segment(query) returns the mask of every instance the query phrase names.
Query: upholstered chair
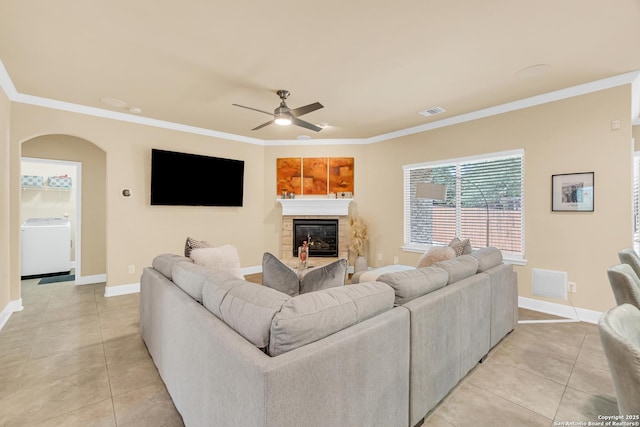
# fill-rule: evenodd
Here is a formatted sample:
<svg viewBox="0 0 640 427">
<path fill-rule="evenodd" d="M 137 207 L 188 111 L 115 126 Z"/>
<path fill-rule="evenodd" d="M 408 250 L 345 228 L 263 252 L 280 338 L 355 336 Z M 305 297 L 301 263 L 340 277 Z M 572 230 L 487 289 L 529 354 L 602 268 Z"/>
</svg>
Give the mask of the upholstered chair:
<svg viewBox="0 0 640 427">
<path fill-rule="evenodd" d="M 620 305 L 626 303 L 631 304 L 640 309 L 640 280 L 630 265 L 626 264 L 619 264 L 609 268 L 607 272 L 610 284 L 612 288 L 617 304 Z"/>
<path fill-rule="evenodd" d="M 619 258 L 622 263 L 630 265 L 638 277 L 640 277 L 640 258 L 633 248 L 626 248 L 618 252 Z"/>
<path fill-rule="evenodd" d="M 640 310 L 629 304 L 624 304 L 613 308 L 604 314 L 599 322 L 599 334 L 607 360 L 615 388 L 619 413 L 626 415 L 640 415 Z"/>
</svg>

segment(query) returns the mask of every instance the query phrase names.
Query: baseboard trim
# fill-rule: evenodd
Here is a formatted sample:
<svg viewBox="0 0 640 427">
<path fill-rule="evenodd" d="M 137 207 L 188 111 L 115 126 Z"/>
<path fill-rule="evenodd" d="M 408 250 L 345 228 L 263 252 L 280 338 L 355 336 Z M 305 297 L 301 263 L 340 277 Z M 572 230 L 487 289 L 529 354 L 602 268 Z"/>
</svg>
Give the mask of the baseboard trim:
<svg viewBox="0 0 640 427">
<path fill-rule="evenodd" d="M 522 308 L 528 309 L 545 313 L 566 318 L 570 320 L 577 320 L 593 324 L 597 324 L 603 313 L 587 309 L 575 307 L 524 297 L 518 296 L 518 306 Z"/>
<path fill-rule="evenodd" d="M 101 283 L 106 283 L 107 278 L 107 274 L 100 274 L 96 275 L 76 277 L 76 285 L 85 285 Z"/>
<path fill-rule="evenodd" d="M 241 273 L 244 275 L 254 274 L 261 273 L 262 271 L 262 266 L 260 265 L 256 266 L 253 266 L 249 267 L 241 268 Z"/>
<path fill-rule="evenodd" d="M 131 284 L 112 286 L 105 286 L 105 292 L 104 297 L 110 297 L 117 296 L 129 294 L 138 293 L 140 292 L 140 283 L 135 283 Z"/>
<path fill-rule="evenodd" d="M 0 331 L 2 329 L 9 319 L 14 312 L 18 312 L 23 310 L 22 299 L 13 300 L 8 303 L 0 313 Z"/>
</svg>

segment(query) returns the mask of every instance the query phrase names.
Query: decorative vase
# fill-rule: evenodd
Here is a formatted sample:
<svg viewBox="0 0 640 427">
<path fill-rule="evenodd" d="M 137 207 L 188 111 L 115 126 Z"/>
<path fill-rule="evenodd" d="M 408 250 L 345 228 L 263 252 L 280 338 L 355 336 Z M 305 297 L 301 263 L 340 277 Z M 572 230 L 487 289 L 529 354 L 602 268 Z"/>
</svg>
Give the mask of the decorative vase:
<svg viewBox="0 0 640 427">
<path fill-rule="evenodd" d="M 368 268 L 367 261 L 365 257 L 363 256 L 358 256 L 355 261 L 354 266 L 354 272 L 358 272 L 367 270 Z"/>
</svg>

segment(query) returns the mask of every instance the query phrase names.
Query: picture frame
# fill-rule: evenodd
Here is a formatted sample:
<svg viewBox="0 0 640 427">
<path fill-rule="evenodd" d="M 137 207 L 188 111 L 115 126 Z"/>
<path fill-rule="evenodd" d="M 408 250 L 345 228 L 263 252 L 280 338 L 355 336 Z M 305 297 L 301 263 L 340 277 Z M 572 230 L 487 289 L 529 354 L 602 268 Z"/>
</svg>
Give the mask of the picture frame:
<svg viewBox="0 0 640 427">
<path fill-rule="evenodd" d="M 573 173 L 552 175 L 552 212 L 594 212 L 594 172 L 583 172 L 581 173 Z"/>
</svg>

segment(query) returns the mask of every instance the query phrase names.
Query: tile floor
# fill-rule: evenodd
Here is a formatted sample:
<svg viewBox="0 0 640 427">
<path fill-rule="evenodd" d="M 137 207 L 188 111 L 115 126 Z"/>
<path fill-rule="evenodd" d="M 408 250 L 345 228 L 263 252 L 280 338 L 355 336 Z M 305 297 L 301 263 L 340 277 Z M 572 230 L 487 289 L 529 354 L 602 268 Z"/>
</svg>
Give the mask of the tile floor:
<svg viewBox="0 0 640 427">
<path fill-rule="evenodd" d="M 77 286 L 70 282 L 37 286 L 38 279 L 23 281 L 22 292 L 24 310 L 13 314 L 0 333 L 0 426 L 181 426 L 182 422 L 148 354 L 139 333 L 139 294 L 104 298 L 104 284 Z M 594 422 L 598 415 L 616 414 L 615 394 L 595 325 L 580 323 L 522 324 L 493 350 L 483 364 L 477 366 L 441 403 L 425 420 L 425 427 L 553 426 L 555 421 Z M 520 318 L 549 318 L 549 316 L 521 309 Z M 259 282 L 259 275 L 247 278 Z"/>
</svg>

